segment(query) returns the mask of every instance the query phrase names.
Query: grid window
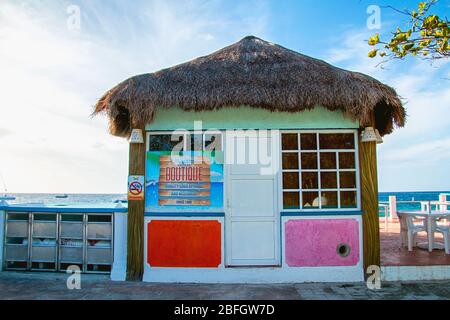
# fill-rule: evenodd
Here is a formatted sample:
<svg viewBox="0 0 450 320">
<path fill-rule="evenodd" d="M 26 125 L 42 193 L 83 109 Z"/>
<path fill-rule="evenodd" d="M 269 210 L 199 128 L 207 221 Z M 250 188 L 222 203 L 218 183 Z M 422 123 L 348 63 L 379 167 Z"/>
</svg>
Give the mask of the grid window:
<svg viewBox="0 0 450 320">
<path fill-rule="evenodd" d="M 283 192 L 283 207 L 286 209 L 299 209 L 300 207 L 299 193 L 297 192 Z"/>
<path fill-rule="evenodd" d="M 282 166 L 283 210 L 300 209 L 305 210 L 312 209 L 340 209 L 357 208 L 357 198 L 359 194 L 357 181 L 356 132 L 308 132 L 299 131 L 293 132 L 281 133 L 282 147 Z"/>
</svg>

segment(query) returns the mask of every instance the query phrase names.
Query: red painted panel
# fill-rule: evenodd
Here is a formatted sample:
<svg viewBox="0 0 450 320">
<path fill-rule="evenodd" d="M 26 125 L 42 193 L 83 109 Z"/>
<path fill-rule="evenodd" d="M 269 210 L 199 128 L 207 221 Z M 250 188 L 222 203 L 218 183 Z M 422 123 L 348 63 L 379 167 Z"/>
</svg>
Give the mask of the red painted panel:
<svg viewBox="0 0 450 320">
<path fill-rule="evenodd" d="M 218 267 L 221 262 L 221 225 L 219 221 L 215 220 L 152 220 L 148 225 L 148 242 L 147 251 L 148 263 L 153 267 Z"/>
</svg>

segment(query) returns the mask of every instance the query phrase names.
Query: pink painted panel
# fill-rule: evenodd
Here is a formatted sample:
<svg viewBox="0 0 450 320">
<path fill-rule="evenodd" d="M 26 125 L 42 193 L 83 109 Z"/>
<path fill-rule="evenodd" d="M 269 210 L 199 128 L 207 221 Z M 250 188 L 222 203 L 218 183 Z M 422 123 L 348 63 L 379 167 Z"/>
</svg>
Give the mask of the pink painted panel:
<svg viewBox="0 0 450 320">
<path fill-rule="evenodd" d="M 358 221 L 355 219 L 318 219 L 294 220 L 288 220 L 285 224 L 285 255 L 287 266 L 294 266 L 302 267 L 311 266 L 347 266 L 356 265 L 359 260 L 359 236 Z M 350 249 L 347 256 L 343 257 L 338 254 L 337 250 L 340 244 L 346 244 Z"/>
</svg>

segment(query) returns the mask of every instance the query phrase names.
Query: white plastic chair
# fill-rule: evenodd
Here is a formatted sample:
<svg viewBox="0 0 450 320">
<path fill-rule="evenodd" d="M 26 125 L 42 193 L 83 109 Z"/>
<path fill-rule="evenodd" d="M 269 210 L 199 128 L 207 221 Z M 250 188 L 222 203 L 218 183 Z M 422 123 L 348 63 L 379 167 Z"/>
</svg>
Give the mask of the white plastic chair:
<svg viewBox="0 0 450 320">
<path fill-rule="evenodd" d="M 435 231 L 443 234 L 445 251 L 446 254 L 450 254 L 450 227 L 446 225 L 437 224 Z"/>
<path fill-rule="evenodd" d="M 427 229 L 425 223 L 418 224 L 414 224 L 414 218 L 416 218 L 412 216 L 406 216 L 407 228 L 408 247 L 408 251 L 413 251 L 413 246 L 415 246 L 417 242 L 416 239 L 417 233 L 421 232 L 422 231 L 427 231 Z"/>
</svg>

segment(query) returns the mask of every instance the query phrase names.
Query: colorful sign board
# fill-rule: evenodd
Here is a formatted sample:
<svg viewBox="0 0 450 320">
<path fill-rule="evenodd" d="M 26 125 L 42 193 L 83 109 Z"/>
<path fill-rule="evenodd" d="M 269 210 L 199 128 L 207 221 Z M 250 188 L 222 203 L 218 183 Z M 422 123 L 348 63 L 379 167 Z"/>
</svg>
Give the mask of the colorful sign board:
<svg viewBox="0 0 450 320">
<path fill-rule="evenodd" d="M 144 200 L 145 192 L 144 194 L 145 184 L 145 180 L 144 176 L 139 175 L 137 176 L 129 176 L 128 179 L 128 200 Z"/>
<path fill-rule="evenodd" d="M 177 205 L 186 205 L 190 206 L 194 205 L 206 206 L 210 205 L 210 156 L 203 157 L 199 156 L 189 157 L 184 156 L 176 157 L 168 155 L 163 155 L 159 157 L 160 166 L 160 170 L 158 190 L 159 197 L 158 202 L 158 206 Z"/>
<path fill-rule="evenodd" d="M 160 151 L 152 151 L 147 153 L 146 174 L 146 211 L 168 208 L 175 209 L 184 209 L 207 210 L 213 208 L 221 208 L 223 205 L 223 164 L 219 160 L 223 158 L 222 152 L 213 151 L 195 152 L 180 152 L 175 155 L 170 152 Z"/>
</svg>

